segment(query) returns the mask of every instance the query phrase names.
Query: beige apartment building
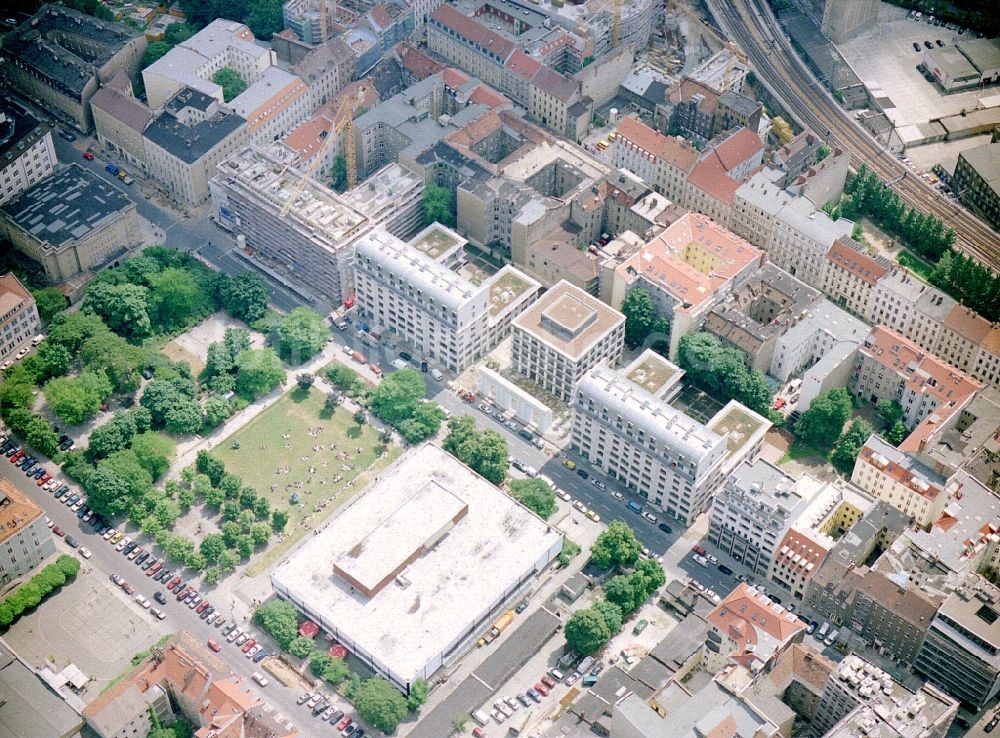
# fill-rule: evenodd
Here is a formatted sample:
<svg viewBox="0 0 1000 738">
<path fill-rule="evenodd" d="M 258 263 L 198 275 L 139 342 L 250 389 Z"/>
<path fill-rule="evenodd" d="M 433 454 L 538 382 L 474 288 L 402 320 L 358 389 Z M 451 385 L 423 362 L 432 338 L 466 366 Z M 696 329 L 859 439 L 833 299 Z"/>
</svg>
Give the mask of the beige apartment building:
<svg viewBox="0 0 1000 738">
<path fill-rule="evenodd" d="M 47 527 L 42 509 L 6 479 L 0 478 L 0 587 L 4 586 L 29 572 L 57 552 Z"/>
<path fill-rule="evenodd" d="M 528 309 L 513 321 L 513 339 L 512 356 L 514 369 L 563 402 L 570 402 L 576 384 L 585 373 L 603 359 L 612 367 L 620 361 L 624 343 L 624 315 L 564 279 L 549 290 Z"/>
<path fill-rule="evenodd" d="M 0 276 L 0 361 L 13 354 L 25 343 L 38 334 L 40 323 L 39 317 L 34 299 L 12 272 Z"/>
</svg>

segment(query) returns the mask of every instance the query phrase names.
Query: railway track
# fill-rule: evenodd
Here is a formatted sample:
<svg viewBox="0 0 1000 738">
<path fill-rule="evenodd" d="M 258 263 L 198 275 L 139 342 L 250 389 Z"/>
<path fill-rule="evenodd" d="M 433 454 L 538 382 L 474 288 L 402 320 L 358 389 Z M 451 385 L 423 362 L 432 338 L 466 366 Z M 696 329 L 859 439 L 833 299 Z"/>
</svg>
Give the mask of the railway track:
<svg viewBox="0 0 1000 738">
<path fill-rule="evenodd" d="M 764 0 L 708 0 L 708 6 L 723 30 L 741 45 L 754 67 L 756 73 L 791 112 L 803 123 L 821 135 L 825 134 L 837 145 L 850 151 L 854 169 L 864 163 L 886 182 L 897 180 L 891 185 L 905 204 L 935 215 L 956 232 L 955 247 L 1000 272 L 1000 235 L 987 224 L 939 193 L 908 169 L 861 128 L 832 97 L 821 82 L 802 64 Z"/>
</svg>

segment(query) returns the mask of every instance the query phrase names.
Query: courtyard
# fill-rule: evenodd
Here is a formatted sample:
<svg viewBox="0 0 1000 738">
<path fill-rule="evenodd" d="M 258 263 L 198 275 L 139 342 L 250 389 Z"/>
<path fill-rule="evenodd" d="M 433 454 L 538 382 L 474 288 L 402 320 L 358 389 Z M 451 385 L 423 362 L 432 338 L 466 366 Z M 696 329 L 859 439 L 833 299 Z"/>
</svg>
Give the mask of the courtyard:
<svg viewBox="0 0 1000 738">
<path fill-rule="evenodd" d="M 305 531 L 316 527 L 337 508 L 366 486 L 370 478 L 400 455 L 402 449 L 395 445 L 382 445 L 379 430 L 369 424 L 358 426 L 353 419 L 353 411 L 341 406 L 332 413 L 324 408 L 326 393 L 314 388 L 307 391 L 292 390 L 248 424 L 218 444 L 212 453 L 224 462 L 227 471 L 236 474 L 267 498 L 273 509 L 287 510 L 289 518 L 284 534 L 247 568 L 249 576 L 259 573 L 289 550 Z"/>
</svg>

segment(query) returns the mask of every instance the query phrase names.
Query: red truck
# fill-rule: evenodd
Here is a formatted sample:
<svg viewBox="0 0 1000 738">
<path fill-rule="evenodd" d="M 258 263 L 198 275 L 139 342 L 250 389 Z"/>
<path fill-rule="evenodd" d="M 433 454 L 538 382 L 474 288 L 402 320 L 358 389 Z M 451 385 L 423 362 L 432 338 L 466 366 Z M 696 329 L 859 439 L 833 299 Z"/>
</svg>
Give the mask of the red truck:
<svg viewBox="0 0 1000 738">
<path fill-rule="evenodd" d="M 355 361 L 360 364 L 364 364 L 368 363 L 367 358 L 364 354 L 356 350 L 351 353 L 351 358 Z"/>
<path fill-rule="evenodd" d="M 693 553 L 702 556 L 706 556 L 706 551 L 703 547 L 699 545 L 695 545 L 691 549 Z"/>
</svg>

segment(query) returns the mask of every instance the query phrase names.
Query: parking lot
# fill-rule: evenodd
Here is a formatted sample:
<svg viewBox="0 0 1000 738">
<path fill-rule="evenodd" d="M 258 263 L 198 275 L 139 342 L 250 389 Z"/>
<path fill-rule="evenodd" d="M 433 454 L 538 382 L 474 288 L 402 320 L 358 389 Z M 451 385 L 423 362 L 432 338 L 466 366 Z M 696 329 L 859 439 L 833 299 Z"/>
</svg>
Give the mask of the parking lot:
<svg viewBox="0 0 1000 738">
<path fill-rule="evenodd" d="M 897 126 L 924 123 L 933 118 L 958 113 L 963 109 L 975 108 L 982 91 L 973 90 L 944 95 L 917 71 L 916 66 L 922 62 L 925 50 L 924 41 L 928 41 L 937 48 L 936 41 L 940 39 L 945 45 L 952 45 L 955 39 L 969 38 L 968 34 L 961 35 L 947 28 L 908 18 L 906 10 L 882 2 L 880 9 L 880 21 L 874 28 L 842 44 L 837 47 L 859 77 L 880 101 L 887 114 Z M 914 50 L 914 42 L 920 46 L 920 52 Z"/>
<path fill-rule="evenodd" d="M 147 650 L 168 630 L 156 622 L 103 574 L 85 563 L 74 581 L 12 625 L 6 636 L 24 658 L 37 669 L 49 663 L 57 672 L 72 662 L 93 680 L 86 687 L 83 697 L 88 701 L 96 696 L 117 676 L 130 667 L 130 660 L 133 655 Z"/>
</svg>

